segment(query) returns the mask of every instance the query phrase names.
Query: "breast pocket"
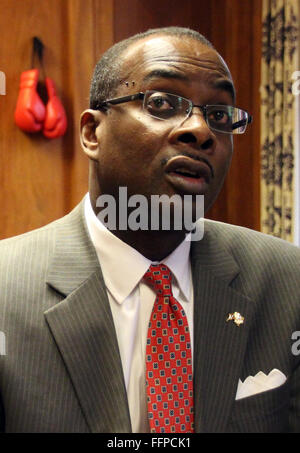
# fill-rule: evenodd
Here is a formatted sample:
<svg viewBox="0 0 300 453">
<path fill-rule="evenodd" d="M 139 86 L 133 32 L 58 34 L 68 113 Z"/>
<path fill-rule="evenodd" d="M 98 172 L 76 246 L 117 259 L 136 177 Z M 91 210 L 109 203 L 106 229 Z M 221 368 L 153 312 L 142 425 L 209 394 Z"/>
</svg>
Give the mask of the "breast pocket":
<svg viewBox="0 0 300 453">
<path fill-rule="evenodd" d="M 283 385 L 268 391 L 264 392 L 235 401 L 232 412 L 229 425 L 229 432 L 254 433 L 273 433 L 288 432 L 289 390 L 288 380 Z"/>
</svg>

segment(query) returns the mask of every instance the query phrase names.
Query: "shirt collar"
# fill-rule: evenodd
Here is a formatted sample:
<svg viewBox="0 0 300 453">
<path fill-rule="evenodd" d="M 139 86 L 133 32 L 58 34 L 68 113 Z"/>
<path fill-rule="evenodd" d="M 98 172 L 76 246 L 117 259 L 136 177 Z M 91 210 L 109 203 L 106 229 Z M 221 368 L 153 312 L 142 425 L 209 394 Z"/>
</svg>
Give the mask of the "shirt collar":
<svg viewBox="0 0 300 453">
<path fill-rule="evenodd" d="M 90 236 L 97 253 L 106 286 L 109 291 L 118 303 L 122 303 L 130 294 L 141 280 L 152 262 L 139 253 L 139 252 L 121 240 L 109 231 L 97 217 L 94 212 L 91 205 L 89 194 L 85 196 L 85 218 Z M 190 241 L 184 240 L 170 255 L 162 261 L 169 267 L 176 279 L 179 287 L 187 302 L 190 298 L 190 265 L 189 261 L 190 245 Z"/>
</svg>

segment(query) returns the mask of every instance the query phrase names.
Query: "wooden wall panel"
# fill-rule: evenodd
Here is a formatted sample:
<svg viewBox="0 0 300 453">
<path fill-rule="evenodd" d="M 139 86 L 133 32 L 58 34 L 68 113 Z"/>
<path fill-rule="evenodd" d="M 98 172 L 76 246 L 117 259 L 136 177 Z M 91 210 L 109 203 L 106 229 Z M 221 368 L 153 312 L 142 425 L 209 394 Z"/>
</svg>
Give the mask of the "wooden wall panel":
<svg viewBox="0 0 300 453">
<path fill-rule="evenodd" d="M 260 53 L 261 31 L 261 0 L 242 1 L 236 0 L 223 0 L 223 10 L 219 8 L 220 2 L 216 0 L 212 0 L 211 5 L 213 13 L 210 39 L 222 55 L 229 66 L 234 80 L 237 93 L 237 104 L 250 112 L 254 118 L 245 135 L 234 137 L 234 153 L 231 167 L 223 189 L 217 202 L 208 215 L 212 218 L 260 230 L 260 188 L 259 184 L 260 166 L 260 96 L 259 92 L 260 84 Z"/>
<path fill-rule="evenodd" d="M 68 210 L 75 206 L 82 197 L 88 191 L 88 159 L 81 150 L 79 138 L 79 120 L 81 112 L 89 107 L 89 88 L 90 78 L 95 62 L 94 10 L 94 0 L 69 0 L 63 4 L 63 13 L 65 18 L 64 41 L 66 48 L 66 54 L 65 89 L 68 95 L 70 110 L 69 114 L 70 122 L 70 138 L 67 152 L 70 158 L 66 161 L 66 173 L 64 193 L 63 195 L 68 206 Z"/>
<path fill-rule="evenodd" d="M 0 28 L 3 38 L 1 42 L 1 69 L 5 72 L 7 80 L 6 96 L 1 97 L 0 120 L 1 124 L 0 145 L 1 191 L 0 190 L 1 220 L 0 224 L 1 230 L 0 238 L 23 232 L 46 223 L 51 219 L 57 218 L 65 212 L 64 202 L 61 198 L 62 186 L 64 179 L 64 153 L 63 148 L 68 138 L 58 139 L 54 141 L 46 140 L 40 134 L 30 136 L 20 131 L 14 124 L 13 116 L 17 99 L 20 75 L 22 71 L 30 69 L 32 44 L 31 40 L 34 35 L 39 36 L 48 48 L 45 54 L 45 63 L 47 74 L 56 81 L 58 90 L 61 94 L 63 69 L 61 64 L 63 52 L 61 41 L 63 26 L 63 17 L 56 12 L 60 10 L 60 0 L 52 0 L 51 4 L 56 13 L 51 15 L 47 2 L 34 2 L 26 0 L 17 0 L 13 2 L 6 0 L 1 0 Z M 33 3 L 38 4 L 38 8 L 33 7 Z"/>
<path fill-rule="evenodd" d="M 128 37 L 136 33 L 144 31 L 150 28 L 154 28 L 166 26 L 174 26 L 178 25 L 196 29 L 202 28 L 202 34 L 209 34 L 211 13 L 211 2 L 200 0 L 187 0 L 184 2 L 180 0 L 114 0 L 114 19 L 115 30 L 114 37 L 115 42 Z"/>
<path fill-rule="evenodd" d="M 113 2 L 109 0 L 46 0 L 39 2 L 35 0 L 0 0 L 0 31 L 5 38 L 0 41 L 0 70 L 5 72 L 7 80 L 6 96 L 0 96 L 0 119 L 1 123 L 0 140 L 0 238 L 12 236 L 41 226 L 64 215 L 74 207 L 86 192 L 88 187 L 88 160 L 82 152 L 79 143 L 79 118 L 81 111 L 88 107 L 90 78 L 98 55 L 112 43 L 112 13 L 108 14 Z M 30 68 L 31 60 L 32 37 L 36 35 L 41 38 L 46 47 L 44 58 L 46 75 L 54 79 L 68 116 L 68 131 L 64 137 L 48 141 L 42 134 L 27 134 L 21 131 L 15 126 L 13 116 L 18 94 L 19 79 L 22 71 Z"/>
</svg>

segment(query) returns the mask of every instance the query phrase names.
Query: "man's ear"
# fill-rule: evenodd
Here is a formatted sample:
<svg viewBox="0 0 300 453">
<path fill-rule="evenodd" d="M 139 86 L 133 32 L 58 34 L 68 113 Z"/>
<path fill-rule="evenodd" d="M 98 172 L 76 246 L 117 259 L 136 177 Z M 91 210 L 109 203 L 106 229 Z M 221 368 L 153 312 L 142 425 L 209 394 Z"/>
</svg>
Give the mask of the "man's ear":
<svg viewBox="0 0 300 453">
<path fill-rule="evenodd" d="M 85 153 L 90 159 L 94 160 L 98 160 L 100 148 L 99 133 L 97 135 L 97 129 L 101 122 L 102 115 L 100 111 L 88 109 L 84 111 L 81 115 L 80 120 L 80 140 L 82 148 Z"/>
</svg>

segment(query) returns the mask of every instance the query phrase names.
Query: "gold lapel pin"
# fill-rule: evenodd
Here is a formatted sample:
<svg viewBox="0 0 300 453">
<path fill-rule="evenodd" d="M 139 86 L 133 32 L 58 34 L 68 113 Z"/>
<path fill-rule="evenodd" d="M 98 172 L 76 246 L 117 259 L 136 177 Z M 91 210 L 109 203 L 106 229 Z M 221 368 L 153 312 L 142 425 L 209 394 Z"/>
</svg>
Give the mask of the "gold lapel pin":
<svg viewBox="0 0 300 453">
<path fill-rule="evenodd" d="M 227 322 L 231 320 L 233 320 L 236 325 L 239 326 L 244 323 L 244 318 L 240 313 L 236 312 L 232 313 L 230 313 L 227 318 L 226 321 Z"/>
</svg>

